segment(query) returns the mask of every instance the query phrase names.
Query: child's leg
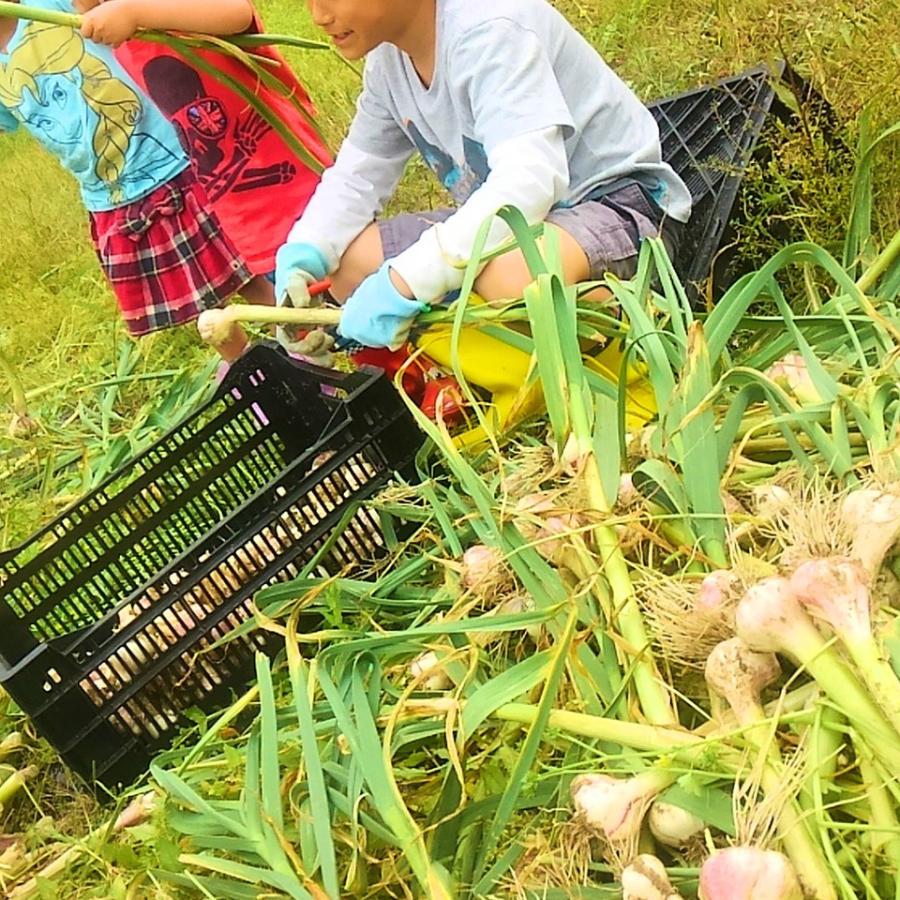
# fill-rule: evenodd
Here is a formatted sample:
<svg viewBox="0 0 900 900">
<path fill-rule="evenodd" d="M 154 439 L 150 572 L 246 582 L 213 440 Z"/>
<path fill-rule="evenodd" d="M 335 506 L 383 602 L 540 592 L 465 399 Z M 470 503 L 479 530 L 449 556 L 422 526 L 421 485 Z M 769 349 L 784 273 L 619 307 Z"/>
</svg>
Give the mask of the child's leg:
<svg viewBox="0 0 900 900">
<path fill-rule="evenodd" d="M 240 295 L 248 304 L 267 306 L 274 306 L 276 302 L 274 285 L 267 277 L 260 275 L 256 275 L 246 284 L 240 290 Z"/>
<path fill-rule="evenodd" d="M 602 279 L 607 272 L 625 280 L 635 275 L 640 243 L 643 238 L 660 234 L 660 214 L 637 184 L 630 184 L 599 200 L 590 200 L 573 207 L 552 212 L 547 221 L 556 227 L 564 278 L 570 284 Z M 366 276 L 377 270 L 386 258 L 392 258 L 413 244 L 427 228 L 451 215 L 452 210 L 438 210 L 428 213 L 402 215 L 371 225 L 365 229 L 348 250 L 334 279 L 333 295 L 340 301 L 346 300 Z M 501 302 L 520 297 L 532 279 L 521 251 L 513 250 L 489 262 L 476 280 L 475 289 L 488 302 Z M 680 224 L 672 221 L 662 226 L 662 236 L 672 257 L 675 251 Z M 609 299 L 611 293 L 603 287 L 589 295 L 589 299 L 599 302 Z"/>
<path fill-rule="evenodd" d="M 373 223 L 363 230 L 351 244 L 342 258 L 338 270 L 331 276 L 332 284 L 330 292 L 334 299 L 342 304 L 355 291 L 366 277 L 379 269 L 384 262 L 385 256 L 380 227 L 378 224 Z"/>
<path fill-rule="evenodd" d="M 519 250 L 513 250 L 491 261 L 484 269 L 476 281 L 475 289 L 480 296 L 490 303 L 500 303 L 521 297 L 525 289 L 533 280 L 523 255 Z M 591 276 L 591 267 L 586 252 L 575 238 L 561 227 L 558 231 L 559 249 L 566 283 L 573 284 L 587 281 Z M 601 288 L 602 296 L 591 297 L 599 301 L 609 296 L 609 291 Z"/>
</svg>

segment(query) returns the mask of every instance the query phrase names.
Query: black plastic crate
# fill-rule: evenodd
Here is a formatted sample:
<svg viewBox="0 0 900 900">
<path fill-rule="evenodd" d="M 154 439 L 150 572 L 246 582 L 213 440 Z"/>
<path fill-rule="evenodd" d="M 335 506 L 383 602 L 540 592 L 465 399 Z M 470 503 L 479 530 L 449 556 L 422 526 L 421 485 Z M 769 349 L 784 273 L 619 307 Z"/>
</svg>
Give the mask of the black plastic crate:
<svg viewBox="0 0 900 900">
<path fill-rule="evenodd" d="M 795 106 L 825 103 L 783 61 L 773 68 L 762 65 L 704 87 L 654 102 L 648 106 L 659 124 L 663 156 L 687 184 L 694 202 L 692 217 L 685 230 L 675 263 L 680 275 L 696 296 L 698 288 L 712 275 L 716 294 L 727 288 L 726 259 L 716 259 L 727 240 L 743 176 L 768 126 L 775 121 L 800 123 L 790 107 L 778 96 L 786 91 L 793 95 Z"/>
<path fill-rule="evenodd" d="M 392 384 L 377 370 L 346 375 L 297 363 L 272 348 L 258 345 L 236 364 L 214 399 L 19 548 L 0 555 L 0 681 L 70 767 L 89 781 L 111 786 L 127 783 L 143 772 L 155 752 L 169 744 L 188 707 L 216 710 L 253 676 L 255 651 L 274 649 L 266 632 L 250 629 L 212 650 L 213 645 L 252 618 L 251 598 L 261 587 L 294 577 L 318 555 L 314 570 L 322 575 L 361 569 L 385 553 L 377 512 L 364 504 L 395 472 L 411 465 L 422 436 Z M 336 525 L 353 514 L 337 536 Z"/>
</svg>

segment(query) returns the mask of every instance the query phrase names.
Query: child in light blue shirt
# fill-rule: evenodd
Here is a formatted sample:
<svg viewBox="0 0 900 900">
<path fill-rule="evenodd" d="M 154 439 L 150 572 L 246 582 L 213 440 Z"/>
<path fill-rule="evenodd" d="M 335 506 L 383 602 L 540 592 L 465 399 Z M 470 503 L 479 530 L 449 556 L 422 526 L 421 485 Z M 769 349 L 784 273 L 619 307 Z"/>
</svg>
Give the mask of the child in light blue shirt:
<svg viewBox="0 0 900 900">
<path fill-rule="evenodd" d="M 401 345 L 417 312 L 458 288 L 478 229 L 484 220 L 506 204 L 519 208 L 531 225 L 544 221 L 558 226 L 565 273 L 570 282 L 599 279 L 608 271 L 625 278 L 634 274 L 641 239 L 660 234 L 672 249 L 691 210 L 690 192 L 662 159 L 659 132 L 652 115 L 580 34 L 545 0 L 310 0 L 313 16 L 348 60 L 366 56 L 364 86 L 351 130 L 336 160 L 280 252 L 276 293 L 281 295 L 295 270 L 314 280 L 332 273 L 336 298 L 346 300 L 340 329 L 344 336 L 370 346 Z M 458 203 L 456 209 L 396 218 L 371 224 L 395 189 L 408 159 L 417 151 Z M 520 253 L 508 253 L 485 265 L 475 286 L 488 300 L 518 297 L 530 279 Z M 510 235 L 499 221 L 491 232 L 487 250 L 495 248 Z"/>
</svg>

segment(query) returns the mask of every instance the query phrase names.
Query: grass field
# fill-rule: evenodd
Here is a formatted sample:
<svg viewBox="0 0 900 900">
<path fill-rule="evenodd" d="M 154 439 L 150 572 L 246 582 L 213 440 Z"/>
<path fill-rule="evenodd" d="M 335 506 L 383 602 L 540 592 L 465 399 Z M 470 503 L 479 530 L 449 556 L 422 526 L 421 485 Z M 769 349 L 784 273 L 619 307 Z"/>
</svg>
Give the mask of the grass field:
<svg viewBox="0 0 900 900">
<path fill-rule="evenodd" d="M 12 547 L 192 407 L 208 389 L 214 361 L 189 328 L 133 343 L 126 335 L 88 239 L 86 222 L 74 183 L 25 134 L 2 138 L 0 181 L 7 188 L 0 219 L 0 349 L 16 366 L 40 431 L 24 439 L 5 435 L 11 412 L 9 388 L 0 374 L 0 550 Z M 782 55 L 833 104 L 839 126 L 838 139 L 855 148 L 863 113 L 873 133 L 900 119 L 900 27 L 896 20 L 896 0 L 874 0 L 863 8 L 849 0 L 789 0 L 777 4 L 768 0 L 686 0 L 676 8 L 663 0 L 558 0 L 558 5 L 645 100 L 699 85 Z M 753 172 L 755 201 L 745 233 L 749 256 L 772 249 L 779 216 L 826 247 L 840 244 L 851 185 L 832 171 L 822 141 L 804 135 L 776 149 L 775 162 Z M 67 835 L 84 834 L 97 824 L 101 814 L 56 767 L 46 767 L 29 794 L 2 816 L 1 832 L 52 827 Z M 336 146 L 351 118 L 359 74 L 332 54 L 288 54 L 319 105 L 322 128 Z M 900 150 L 888 145 L 877 168 L 875 224 L 883 236 L 896 230 L 900 215 Z M 93 859 L 78 881 L 66 884 L 64 892 L 74 897 L 146 896 L 129 891 L 115 869 L 120 859 Z M 261 0 L 259 7 L 270 31 L 317 36 L 303 3 Z M 424 207 L 440 201 L 441 193 L 415 161 L 392 208 Z M 59 896 L 56 886 L 44 885 L 43 896 Z"/>
<path fill-rule="evenodd" d="M 15 544 L 131 450 L 144 445 L 158 427 L 177 415 L 178 398 L 196 398 L 196 384 L 185 385 L 185 372 L 202 377 L 210 362 L 190 329 L 157 335 L 134 345 L 126 336 L 95 260 L 75 185 L 25 134 L 3 138 L 0 178 L 8 188 L 0 217 L 0 349 L 16 362 L 42 432 L 26 441 L 6 439 L 9 391 L 0 381 L 0 548 Z M 794 0 L 786 3 L 686 0 L 673 17 L 671 5 L 661 0 L 611 0 L 605 3 L 558 0 L 561 8 L 644 99 L 651 99 L 698 85 L 783 54 L 835 107 L 845 142 L 855 147 L 859 115 L 868 109 L 874 130 L 900 118 L 896 85 L 900 76 L 900 33 L 889 0 L 878 0 L 862 9 L 846 0 L 830 0 L 817 4 Z M 807 234 L 827 246 L 840 242 L 848 185 L 828 174 L 824 150 L 803 145 L 784 147 L 785 171 L 758 171 L 759 198 L 746 233 L 748 249 L 764 256 L 773 205 L 799 223 Z M 332 54 L 294 52 L 290 57 L 319 105 L 322 128 L 336 146 L 349 121 L 360 82 L 357 73 Z M 260 8 L 270 31 L 316 36 L 304 3 L 263 0 Z M 900 156 L 879 165 L 877 219 L 890 227 L 900 218 Z M 415 161 L 394 205 L 398 208 L 424 207 L 439 201 L 440 191 Z M 173 391 L 160 416 L 159 397 Z"/>
</svg>

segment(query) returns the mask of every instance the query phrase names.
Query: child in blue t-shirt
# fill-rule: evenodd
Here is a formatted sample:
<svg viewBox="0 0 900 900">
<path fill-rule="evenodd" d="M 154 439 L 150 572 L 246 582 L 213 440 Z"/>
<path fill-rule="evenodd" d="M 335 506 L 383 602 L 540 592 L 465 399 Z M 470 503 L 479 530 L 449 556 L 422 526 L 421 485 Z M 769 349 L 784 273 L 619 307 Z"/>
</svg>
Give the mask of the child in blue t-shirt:
<svg viewBox="0 0 900 900">
<path fill-rule="evenodd" d="M 634 274 L 641 239 L 659 235 L 673 249 L 691 210 L 691 195 L 673 170 L 662 161 L 659 132 L 651 113 L 587 42 L 547 0 L 318 0 L 310 4 L 314 18 L 346 59 L 366 58 L 363 89 L 348 137 L 278 257 L 276 292 L 280 300 L 295 273 L 308 280 L 333 275 L 333 296 L 345 301 L 339 332 L 345 337 L 370 346 L 399 346 L 415 317 L 426 306 L 459 289 L 477 232 L 485 219 L 507 204 L 519 208 L 531 225 L 545 221 L 557 226 L 565 277 L 571 282 L 601 279 L 607 271 L 626 279 Z M 417 151 L 458 204 L 456 208 L 372 222 L 393 192 L 410 157 Z M 488 300 L 517 297 L 530 279 L 521 253 L 506 253 L 485 265 L 475 287 Z M 498 221 L 489 235 L 487 250 L 497 248 L 510 234 Z"/>
<path fill-rule="evenodd" d="M 0 17 L 0 133 L 23 126 L 54 154 L 79 182 L 99 260 L 115 294 L 129 331 L 136 336 L 194 319 L 205 309 L 220 305 L 253 278 L 212 212 L 173 127 L 143 94 L 116 61 L 111 49 L 88 40 L 74 27 Z M 72 12 L 72 4 L 63 0 L 30 0 L 35 8 Z"/>
</svg>

